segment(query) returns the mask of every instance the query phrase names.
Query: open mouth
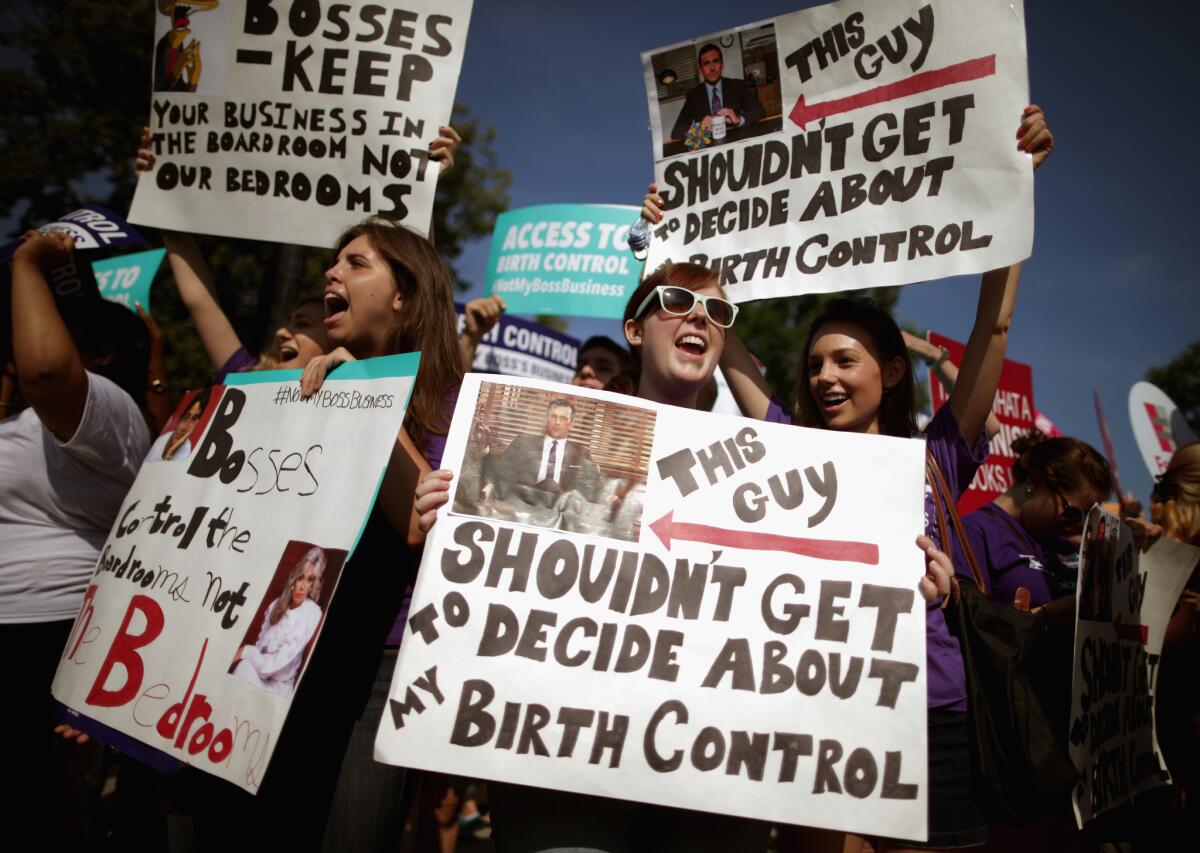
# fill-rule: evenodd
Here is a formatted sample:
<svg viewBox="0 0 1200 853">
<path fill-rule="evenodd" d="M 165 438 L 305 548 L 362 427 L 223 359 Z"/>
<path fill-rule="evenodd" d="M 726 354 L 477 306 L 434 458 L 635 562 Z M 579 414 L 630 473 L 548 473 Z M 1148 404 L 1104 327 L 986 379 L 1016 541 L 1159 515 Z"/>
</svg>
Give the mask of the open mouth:
<svg viewBox="0 0 1200 853">
<path fill-rule="evenodd" d="M 682 351 L 686 354 L 692 357 L 699 357 L 703 356 L 707 349 L 707 343 L 704 339 L 697 335 L 688 334 L 677 339 L 675 343 L 676 348 Z"/>
<path fill-rule="evenodd" d="M 342 317 L 349 306 L 348 300 L 339 293 L 333 291 L 329 291 L 324 294 L 325 319 L 324 321 L 327 326 L 337 322 Z"/>
<path fill-rule="evenodd" d="M 293 344 L 281 344 L 279 350 L 281 361 L 286 362 L 298 357 L 298 350 Z"/>
<path fill-rule="evenodd" d="M 826 394 L 821 397 L 821 404 L 824 410 L 828 412 L 836 411 L 849 400 L 848 395 L 830 393 L 832 394 Z"/>
</svg>

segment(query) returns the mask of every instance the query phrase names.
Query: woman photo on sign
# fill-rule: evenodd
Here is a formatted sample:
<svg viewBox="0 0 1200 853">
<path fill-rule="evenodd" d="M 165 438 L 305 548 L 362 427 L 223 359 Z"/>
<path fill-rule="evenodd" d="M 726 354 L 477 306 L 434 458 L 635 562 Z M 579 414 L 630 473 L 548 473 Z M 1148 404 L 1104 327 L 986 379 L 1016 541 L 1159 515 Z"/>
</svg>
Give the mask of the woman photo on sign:
<svg viewBox="0 0 1200 853">
<path fill-rule="evenodd" d="M 322 614 L 319 601 L 327 559 L 324 549 L 313 546 L 291 568 L 282 592 L 267 610 L 255 643 L 241 646 L 233 660 L 233 674 L 261 689 L 290 696 L 303 663 L 306 648 L 319 626 Z"/>
<path fill-rule="evenodd" d="M 493 782 L 489 787 L 496 822 L 494 836 L 499 851 L 541 850 L 559 847 L 582 847 L 606 851 L 645 850 L 710 850 L 760 852 L 767 847 L 767 825 L 760 822 L 722 815 Z M 670 262 L 647 276 L 629 298 L 624 315 L 624 332 L 630 347 L 631 368 L 612 382 L 609 390 L 621 390 L 656 403 L 694 410 L 702 390 L 711 379 L 732 332 L 738 308 L 726 299 L 711 269 L 692 264 Z M 424 531 L 436 523 L 437 509 L 446 503 L 453 473 L 442 469 L 425 476 L 417 490 L 417 508 Z M 922 545 L 928 556 L 927 575 L 918 582 L 926 601 L 949 591 L 950 559 L 927 543 Z"/>
<path fill-rule="evenodd" d="M 212 387 L 199 391 L 188 403 L 186 407 L 181 413 L 173 429 L 162 433 L 151 447 L 145 459 L 149 462 L 169 461 L 180 462 L 187 461 L 196 443 L 194 433 L 210 400 Z"/>
<path fill-rule="evenodd" d="M 732 392 L 745 416 L 812 427 L 909 438 L 917 435 L 915 382 L 905 342 L 892 316 L 865 298 L 832 299 L 809 327 L 804 360 L 798 367 L 795 410 L 789 414 L 777 401 L 737 334 L 730 335 L 720 364 Z M 941 849 L 982 845 L 987 840 L 987 820 L 980 805 L 973 799 L 965 671 L 957 640 L 950 633 L 941 607 L 930 602 L 927 611 L 927 673 L 930 764 L 929 801 L 929 839 L 925 844 L 879 838 L 877 846 L 882 850 Z M 943 474 L 956 500 L 966 489 L 989 451 L 984 428 L 999 383 L 1018 286 L 1020 263 L 984 274 L 975 321 L 953 393 L 924 431 L 928 454 Z M 1031 104 L 1023 111 L 1016 133 L 1018 148 L 1031 156 L 1033 170 L 1040 166 L 1054 146 L 1041 109 Z M 926 547 L 954 551 L 954 542 L 944 542 L 934 524 L 936 484 L 926 483 Z M 661 221 L 663 200 L 652 184 L 643 204 L 643 217 L 654 223 Z M 810 842 L 784 830 L 780 850 L 799 849 Z"/>
</svg>

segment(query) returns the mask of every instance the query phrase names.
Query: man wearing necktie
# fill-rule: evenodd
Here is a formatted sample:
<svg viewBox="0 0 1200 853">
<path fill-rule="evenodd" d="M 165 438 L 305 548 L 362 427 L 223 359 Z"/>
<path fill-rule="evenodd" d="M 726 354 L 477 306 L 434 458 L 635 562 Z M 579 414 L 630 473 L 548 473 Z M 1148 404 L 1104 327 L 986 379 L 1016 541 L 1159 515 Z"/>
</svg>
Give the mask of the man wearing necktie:
<svg viewBox="0 0 1200 853">
<path fill-rule="evenodd" d="M 682 109 L 673 127 L 672 138 L 683 139 L 693 123 L 699 122 L 705 128 L 711 127 L 713 116 L 720 115 L 726 119 L 727 139 L 737 139 L 747 128 L 765 115 L 765 111 L 759 102 L 754 90 L 745 81 L 723 77 L 723 53 L 716 44 L 709 43 L 699 48 L 698 61 L 702 82 L 688 92 Z"/>
<path fill-rule="evenodd" d="M 485 500 L 492 495 L 501 500 L 513 493 L 531 503 L 552 503 L 557 495 L 575 491 L 590 501 L 595 501 L 602 485 L 602 477 L 585 446 L 568 438 L 575 414 L 574 406 L 568 399 L 556 398 L 547 406 L 545 432 L 541 435 L 523 433 L 516 436 L 503 453 L 485 456 L 481 476 Z"/>
</svg>

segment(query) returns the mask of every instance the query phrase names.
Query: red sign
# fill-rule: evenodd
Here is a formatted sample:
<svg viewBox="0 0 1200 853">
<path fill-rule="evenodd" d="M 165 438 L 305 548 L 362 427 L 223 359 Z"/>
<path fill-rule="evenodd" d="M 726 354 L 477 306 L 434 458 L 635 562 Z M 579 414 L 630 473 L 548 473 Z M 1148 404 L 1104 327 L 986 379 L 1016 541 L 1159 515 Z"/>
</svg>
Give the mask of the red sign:
<svg viewBox="0 0 1200 853">
<path fill-rule="evenodd" d="M 1009 488 L 1012 483 L 1011 468 L 1016 456 L 1011 449 L 1011 442 L 1035 428 L 1036 411 L 1034 407 L 1032 373 L 1030 365 L 1005 359 L 996 397 L 993 403 L 993 411 L 1002 426 L 1000 432 L 991 439 L 989 456 L 977 472 L 969 488 L 959 500 L 957 506 L 961 514 L 972 512 L 990 502 Z M 931 332 L 928 336 L 930 342 L 947 350 L 953 363 L 960 366 L 965 350 L 964 344 Z M 930 383 L 932 406 L 935 411 L 948 401 L 949 394 L 937 376 L 931 370 Z"/>
</svg>

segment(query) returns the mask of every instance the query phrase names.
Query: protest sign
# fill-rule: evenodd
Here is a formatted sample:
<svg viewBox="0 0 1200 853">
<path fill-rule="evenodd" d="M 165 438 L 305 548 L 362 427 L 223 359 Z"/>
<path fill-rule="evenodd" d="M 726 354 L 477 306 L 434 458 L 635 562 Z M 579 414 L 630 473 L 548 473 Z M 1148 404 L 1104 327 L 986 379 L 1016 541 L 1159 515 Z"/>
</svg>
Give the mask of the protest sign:
<svg viewBox="0 0 1200 853">
<path fill-rule="evenodd" d="M 391 214 L 421 233 L 428 231 L 439 168 L 428 156 L 428 145 L 449 120 L 465 45 L 471 0 L 415 0 L 395 9 L 358 1 L 330 4 L 257 0 L 223 0 L 202 5 L 165 2 L 158 6 L 150 118 L 157 168 L 138 179 L 130 221 L 183 231 L 328 247 L 340 232 L 371 213 Z"/>
<path fill-rule="evenodd" d="M 1032 248 L 1033 186 L 1029 157 L 1017 149 L 1014 134 L 1028 100 L 1023 8 L 1006 0 L 905 2 L 889 0 L 844 0 L 642 53 L 659 190 L 664 196 L 664 220 L 654 229 L 647 269 L 669 258 L 710 265 L 735 301 L 900 284 L 992 269 L 1027 258 Z"/>
<path fill-rule="evenodd" d="M 114 731 L 160 759 L 182 761 L 254 792 L 260 784 L 344 566 L 366 522 L 405 412 L 419 357 L 411 354 L 344 363 L 308 401 L 300 398 L 299 371 L 263 371 L 229 375 L 225 384 L 186 398 L 149 453 L 105 543 L 53 683 L 53 697 L 82 716 L 72 723 L 105 739 Z"/>
<path fill-rule="evenodd" d="M 462 387 L 443 465 L 456 471 L 451 495 L 427 541 L 388 703 L 376 742 L 376 758 L 390 763 L 588 794 L 905 838 L 925 838 L 927 803 L 925 608 L 916 588 L 925 566 L 914 540 L 923 530 L 923 447 L 919 441 L 798 428 L 699 412 L 597 391 L 468 375 Z"/>
<path fill-rule="evenodd" d="M 572 382 L 578 358 L 580 341 L 576 338 L 511 314 L 503 314 L 497 323 L 482 339 L 477 348 L 471 370 L 476 372 L 493 373 L 566 383 Z M 464 326 L 463 312 L 464 306 L 456 304 L 460 335 Z"/>
<path fill-rule="evenodd" d="M 1004 362 L 992 411 L 1001 426 L 1000 432 L 990 440 L 988 457 L 975 474 L 970 486 L 960 497 L 957 506 L 959 513 L 965 515 L 991 502 L 1012 486 L 1012 465 L 1016 458 L 1011 447 L 1013 441 L 1036 428 L 1037 411 L 1034 405 L 1032 371 L 1030 366 L 1007 358 Z M 953 364 L 961 365 L 966 348 L 964 344 L 930 331 L 928 338 L 931 344 L 946 349 Z M 930 394 L 934 411 L 948 402 L 949 392 L 934 372 L 930 370 Z"/>
<path fill-rule="evenodd" d="M 1180 595 L 1200 557 L 1200 548 L 1161 538 L 1145 553 L 1135 548 L 1128 528 L 1116 517 L 1095 506 L 1088 515 L 1080 557 L 1069 750 L 1080 777 L 1072 796 L 1078 827 L 1106 811 L 1131 801 L 1137 793 L 1171 782 L 1155 733 L 1155 697 L 1159 662 L 1167 626 Z"/>
<path fill-rule="evenodd" d="M 61 232 L 69 234 L 73 238 L 76 251 L 83 251 L 134 245 L 138 245 L 144 242 L 140 234 L 120 216 L 99 205 L 87 205 L 71 212 L 57 220 L 41 226 L 37 229 L 43 233 Z M 0 263 L 8 261 L 23 242 L 21 238 L 0 247 Z"/>
<path fill-rule="evenodd" d="M 166 250 L 161 248 L 143 252 L 123 255 L 92 263 L 92 271 L 101 296 L 123 305 L 135 312 L 138 302 L 148 313 L 150 309 L 150 294 L 151 286 Z"/>
<path fill-rule="evenodd" d="M 640 208 L 620 205 L 581 205 L 551 204 L 512 210 L 498 216 L 492 239 L 488 263 L 488 292 L 502 296 L 510 313 L 621 318 L 630 293 L 639 283 L 642 265 L 633 258 L 627 244 L 628 230 L 640 215 Z"/>
<path fill-rule="evenodd" d="M 1197 440 L 1196 436 L 1175 403 L 1158 387 L 1148 382 L 1140 381 L 1132 386 L 1129 397 L 1129 414 L 1136 442 L 1151 476 L 1156 477 L 1165 471 L 1175 450 Z"/>
</svg>

